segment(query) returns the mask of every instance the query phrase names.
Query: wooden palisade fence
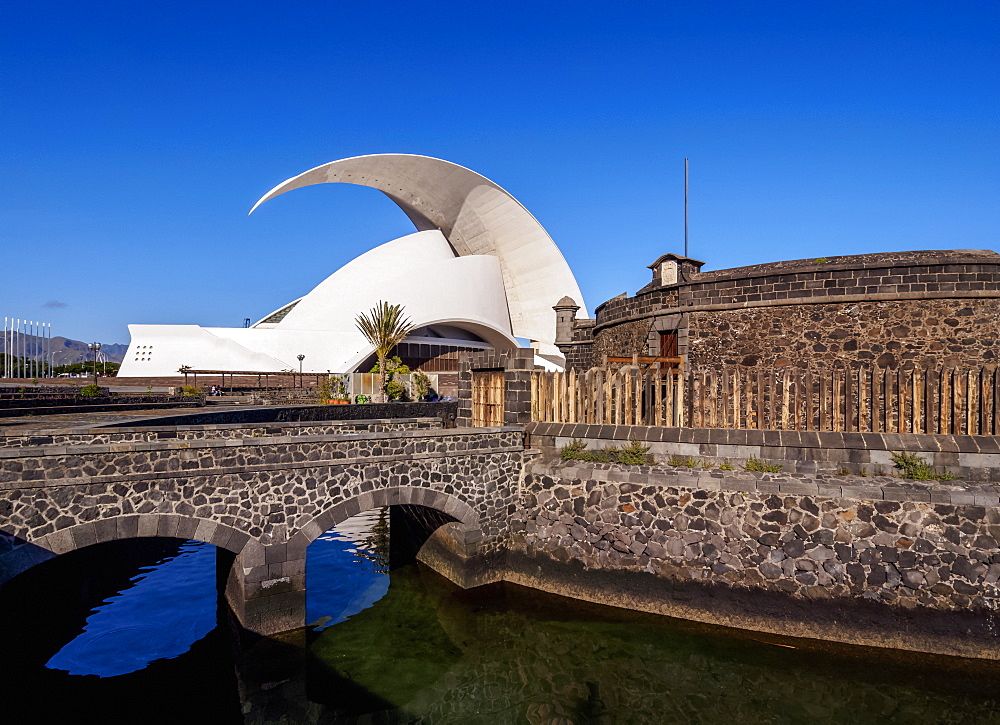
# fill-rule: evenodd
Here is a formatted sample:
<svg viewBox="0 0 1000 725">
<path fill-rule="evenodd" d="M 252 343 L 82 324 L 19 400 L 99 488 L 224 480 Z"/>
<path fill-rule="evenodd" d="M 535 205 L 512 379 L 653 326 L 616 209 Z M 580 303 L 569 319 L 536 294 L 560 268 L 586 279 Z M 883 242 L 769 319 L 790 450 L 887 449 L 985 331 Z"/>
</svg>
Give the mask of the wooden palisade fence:
<svg viewBox="0 0 1000 725">
<path fill-rule="evenodd" d="M 681 370 L 628 366 L 617 368 L 599 367 L 583 372 L 534 372 L 532 379 L 532 419 L 555 422 L 684 427 L 824 431 L 1000 435 L 1000 370 L 996 365 L 977 368 L 924 368 L 832 367 L 811 369 L 744 367 Z"/>
</svg>

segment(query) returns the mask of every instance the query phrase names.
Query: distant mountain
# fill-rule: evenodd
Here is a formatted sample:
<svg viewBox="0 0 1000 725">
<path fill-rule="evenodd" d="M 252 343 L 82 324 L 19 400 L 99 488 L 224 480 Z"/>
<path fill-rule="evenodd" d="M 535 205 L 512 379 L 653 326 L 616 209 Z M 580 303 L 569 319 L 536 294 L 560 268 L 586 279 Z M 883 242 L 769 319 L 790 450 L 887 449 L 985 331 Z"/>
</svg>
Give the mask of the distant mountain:
<svg viewBox="0 0 1000 725">
<path fill-rule="evenodd" d="M 48 349 L 46 338 L 17 332 L 5 335 L 0 334 L 0 353 L 8 352 L 6 345 L 10 344 L 10 354 L 19 357 L 23 355 L 30 359 L 43 359 Z M 87 343 L 62 337 L 52 337 L 51 342 L 53 364 L 57 366 L 92 360 L 92 354 L 88 348 Z M 128 348 L 128 344 L 108 344 L 102 343 L 101 354 L 109 362 L 121 363 Z"/>
</svg>

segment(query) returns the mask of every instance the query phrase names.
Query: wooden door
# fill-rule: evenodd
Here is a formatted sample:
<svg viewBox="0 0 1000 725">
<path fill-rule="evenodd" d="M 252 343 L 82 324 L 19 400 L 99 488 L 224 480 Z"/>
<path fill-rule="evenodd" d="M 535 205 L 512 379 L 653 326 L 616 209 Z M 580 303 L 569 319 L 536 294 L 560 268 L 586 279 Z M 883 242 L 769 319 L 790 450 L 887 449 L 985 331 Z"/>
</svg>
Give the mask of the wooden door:
<svg viewBox="0 0 1000 725">
<path fill-rule="evenodd" d="M 677 345 L 678 336 L 676 331 L 659 332 L 659 340 L 660 346 L 659 357 L 678 357 L 678 343 Z"/>
<path fill-rule="evenodd" d="M 500 370 L 472 371 L 472 427 L 491 427 L 504 425 L 504 372 Z"/>
</svg>

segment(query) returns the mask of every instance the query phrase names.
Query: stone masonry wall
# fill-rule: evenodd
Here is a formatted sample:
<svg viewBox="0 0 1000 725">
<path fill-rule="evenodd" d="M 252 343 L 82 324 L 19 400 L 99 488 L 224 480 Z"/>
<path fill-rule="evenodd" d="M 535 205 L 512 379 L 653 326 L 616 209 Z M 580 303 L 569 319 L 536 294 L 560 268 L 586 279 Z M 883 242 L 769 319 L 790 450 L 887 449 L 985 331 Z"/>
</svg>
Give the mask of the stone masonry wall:
<svg viewBox="0 0 1000 725">
<path fill-rule="evenodd" d="M 864 302 L 799 306 L 762 307 L 690 313 L 688 361 L 691 366 L 746 365 L 791 365 L 803 368 L 820 363 L 848 362 L 891 367 L 905 365 L 932 366 L 980 366 L 998 363 L 997 343 L 1000 336 L 1000 298 L 981 299 L 940 299 Z M 615 330 L 607 330 L 606 338 L 614 336 Z"/>
<path fill-rule="evenodd" d="M 889 367 L 910 363 L 921 365 L 990 365 L 998 360 L 995 350 L 1000 323 L 1000 254 L 979 250 L 954 250 L 861 255 L 810 260 L 799 260 L 693 274 L 686 283 L 661 287 L 656 280 L 632 297 L 619 296 L 597 307 L 595 320 L 576 320 L 574 330 L 586 328 L 593 338 L 592 363 L 607 355 L 656 354 L 654 335 L 645 341 L 642 334 L 664 317 L 688 312 L 681 334 L 687 333 L 689 343 L 683 351 L 690 365 L 717 366 L 724 364 L 806 366 L 837 361 L 870 362 Z"/>
<path fill-rule="evenodd" d="M 798 475 L 723 471 L 686 471 L 664 466 L 639 467 L 544 460 L 527 465 L 513 548 L 529 562 L 552 562 L 578 571 L 572 587 L 591 574 L 617 574 L 623 583 L 637 576 L 643 583 L 622 598 L 632 607 L 766 631 L 969 656 L 1000 658 L 994 634 L 1000 595 L 1000 508 L 991 492 L 992 505 L 932 503 L 933 485 L 902 486 L 856 479 L 872 493 L 862 497 L 847 495 L 846 484 L 825 490 L 821 474 L 810 487 Z M 699 595 L 709 603 L 703 608 L 696 603 Z"/>
<path fill-rule="evenodd" d="M 472 388 L 473 370 L 504 370 L 504 425 L 526 424 L 531 418 L 531 373 L 535 367 L 533 350 L 528 348 L 459 354 L 458 382 L 459 398 L 456 426 L 470 426 L 472 422 Z"/>
<path fill-rule="evenodd" d="M 652 323 L 648 318 L 634 321 L 622 323 L 606 329 L 596 336 L 592 349 L 592 359 L 595 364 L 600 364 L 604 356 L 620 356 L 631 357 L 636 354 L 643 355 L 647 354 L 647 337 Z"/>
</svg>

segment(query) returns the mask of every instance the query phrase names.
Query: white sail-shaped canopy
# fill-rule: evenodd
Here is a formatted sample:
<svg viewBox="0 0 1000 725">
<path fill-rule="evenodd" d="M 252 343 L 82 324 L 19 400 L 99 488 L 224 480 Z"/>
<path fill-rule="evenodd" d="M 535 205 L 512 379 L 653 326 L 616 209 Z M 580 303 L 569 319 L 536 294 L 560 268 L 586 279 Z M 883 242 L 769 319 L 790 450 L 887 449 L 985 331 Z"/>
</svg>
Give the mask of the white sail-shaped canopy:
<svg viewBox="0 0 1000 725">
<path fill-rule="evenodd" d="M 555 318 L 551 308 L 563 295 L 579 301 L 582 308 L 580 315 L 586 317 L 587 313 L 579 287 L 561 252 L 538 221 L 511 195 L 497 184 L 469 169 L 441 159 L 409 154 L 379 154 L 348 158 L 318 166 L 283 182 L 263 196 L 254 206 L 251 213 L 265 202 L 291 190 L 320 183 L 346 183 L 371 187 L 380 190 L 401 208 L 418 230 L 440 230 L 458 256 L 489 255 L 498 259 L 506 293 L 513 335 L 539 343 L 540 351 L 559 354 L 555 346 Z"/>
</svg>

